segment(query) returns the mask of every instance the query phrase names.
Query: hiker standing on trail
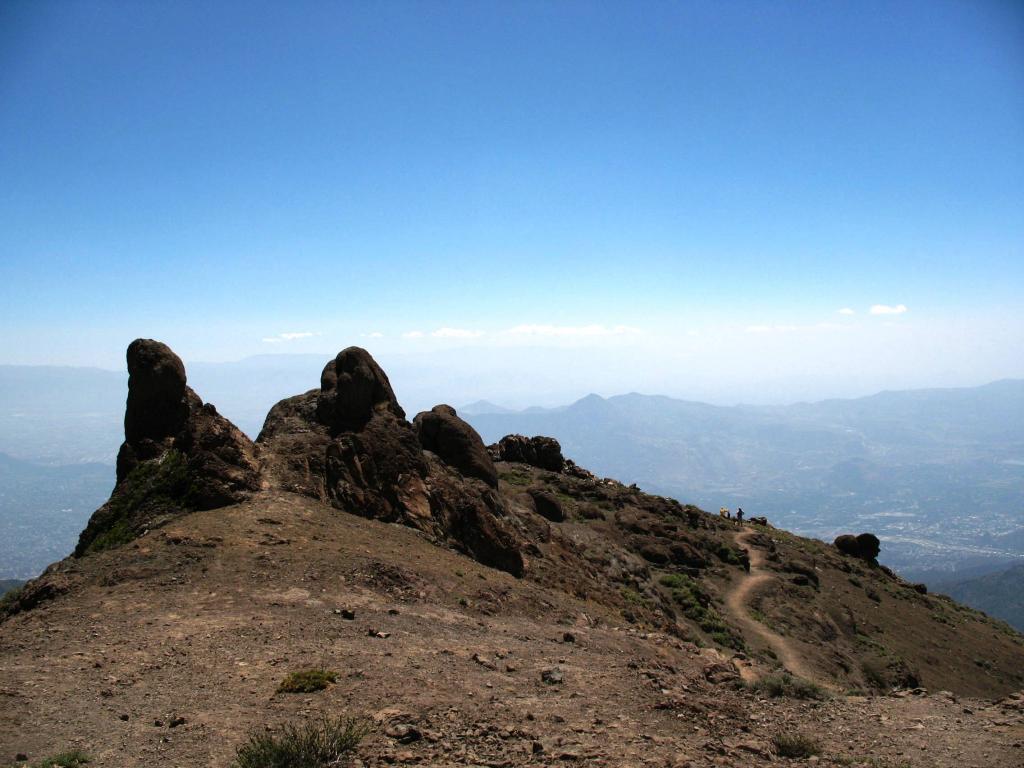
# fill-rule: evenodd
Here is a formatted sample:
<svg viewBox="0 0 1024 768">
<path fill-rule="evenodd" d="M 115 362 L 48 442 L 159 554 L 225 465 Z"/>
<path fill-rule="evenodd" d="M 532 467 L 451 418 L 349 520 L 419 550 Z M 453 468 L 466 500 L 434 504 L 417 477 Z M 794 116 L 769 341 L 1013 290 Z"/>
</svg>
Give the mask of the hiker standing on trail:
<svg viewBox="0 0 1024 768">
<path fill-rule="evenodd" d="M 736 518 L 739 523 L 742 523 L 744 514 L 742 508 L 737 508 Z"/>
</svg>

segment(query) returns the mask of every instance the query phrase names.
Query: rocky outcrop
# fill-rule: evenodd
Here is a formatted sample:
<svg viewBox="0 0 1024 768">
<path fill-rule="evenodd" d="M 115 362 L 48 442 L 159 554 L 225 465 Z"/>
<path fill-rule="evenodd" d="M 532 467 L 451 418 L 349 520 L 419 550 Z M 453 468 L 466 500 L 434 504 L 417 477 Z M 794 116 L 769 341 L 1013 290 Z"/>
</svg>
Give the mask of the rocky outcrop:
<svg viewBox="0 0 1024 768">
<path fill-rule="evenodd" d="M 880 540 L 872 533 L 863 533 L 857 536 L 849 534 L 841 535 L 834 540 L 834 546 L 844 554 L 874 563 L 880 551 Z"/>
<path fill-rule="evenodd" d="M 335 432 L 356 431 L 363 429 L 375 414 L 390 414 L 403 421 L 406 413 L 399 405 L 386 374 L 366 350 L 358 347 L 349 347 L 339 353 L 336 358 L 326 365 L 321 376 L 321 386 L 317 399 L 317 420 Z"/>
<path fill-rule="evenodd" d="M 205 404 L 187 384 L 185 368 L 180 358 L 164 343 L 140 338 L 130 344 L 126 353 L 129 376 L 125 420 L 125 440 L 119 450 L 116 469 L 117 483 L 109 501 L 94 513 L 79 540 L 75 555 L 124 543 L 143 530 L 188 511 L 214 508 L 239 502 L 262 486 L 253 443 L 211 404 Z"/>
<path fill-rule="evenodd" d="M 281 401 L 270 412 L 256 443 L 261 449 L 268 481 L 277 487 L 318 497 L 339 509 L 372 518 L 409 525 L 438 540 L 448 542 L 486 564 L 520 576 L 525 566 L 517 539 L 505 525 L 503 503 L 494 491 L 498 476 L 478 434 L 445 405 L 419 415 L 414 426 L 408 422 L 385 373 L 365 349 L 350 346 L 324 367 L 320 389 Z"/>
<path fill-rule="evenodd" d="M 429 411 L 419 413 L 413 421 L 420 442 L 423 448 L 436 454 L 447 464 L 459 470 L 463 475 L 480 479 L 493 488 L 497 487 L 498 481 L 497 472 L 484 444 L 476 430 L 458 416 L 454 408 L 444 404 L 436 406 Z"/>
<path fill-rule="evenodd" d="M 526 437 L 522 435 L 508 435 L 499 441 L 496 452 L 498 457 L 501 461 L 523 463 L 553 472 L 561 472 L 566 466 L 559 442 L 553 438 L 544 436 Z"/>
</svg>

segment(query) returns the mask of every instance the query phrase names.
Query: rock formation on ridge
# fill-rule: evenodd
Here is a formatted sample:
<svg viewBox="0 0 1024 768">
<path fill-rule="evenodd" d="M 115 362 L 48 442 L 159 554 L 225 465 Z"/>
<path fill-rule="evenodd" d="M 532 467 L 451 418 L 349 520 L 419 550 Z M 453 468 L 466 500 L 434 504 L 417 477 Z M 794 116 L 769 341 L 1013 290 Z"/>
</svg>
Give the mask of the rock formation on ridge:
<svg viewBox="0 0 1024 768">
<path fill-rule="evenodd" d="M 437 405 L 429 411 L 422 412 L 415 417 L 414 422 L 420 442 L 424 448 L 436 454 L 447 464 L 456 468 L 466 476 L 479 478 L 495 489 L 498 484 L 497 474 L 492 460 L 479 435 L 474 428 L 457 416 L 455 409 L 447 405 Z"/>
<path fill-rule="evenodd" d="M 507 435 L 499 441 L 495 451 L 499 460 L 504 461 L 524 463 L 543 469 L 555 472 L 561 472 L 565 467 L 566 463 L 562 454 L 559 442 L 553 438 L 542 436 L 526 437 L 522 435 Z"/>
<path fill-rule="evenodd" d="M 502 501 L 494 490 L 498 479 L 478 435 L 449 408 L 441 406 L 421 416 L 415 428 L 406 419 L 386 375 L 366 350 L 350 346 L 325 365 L 319 389 L 282 401 L 273 407 L 257 440 L 265 459 L 270 482 L 284 489 L 316 496 L 343 510 L 378 519 L 406 524 L 466 551 L 484 563 L 520 576 L 525 565 L 515 536 L 500 519 L 504 516 Z"/>
<path fill-rule="evenodd" d="M 90 549 L 103 548 L 128 540 L 145 528 L 187 511 L 215 508 L 239 502 L 262 486 L 253 443 L 211 404 L 205 403 L 187 384 L 185 368 L 180 358 L 164 343 L 147 339 L 136 339 L 127 348 L 128 390 L 125 418 L 125 438 L 117 457 L 117 483 L 109 501 L 94 513 L 80 537 L 75 553 L 80 556 Z"/>
</svg>

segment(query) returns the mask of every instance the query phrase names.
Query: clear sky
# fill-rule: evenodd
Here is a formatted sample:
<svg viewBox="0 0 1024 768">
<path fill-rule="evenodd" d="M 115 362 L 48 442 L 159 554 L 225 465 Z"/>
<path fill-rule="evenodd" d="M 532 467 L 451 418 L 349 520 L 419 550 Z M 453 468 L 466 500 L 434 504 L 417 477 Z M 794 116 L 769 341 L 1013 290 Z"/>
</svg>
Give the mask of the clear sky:
<svg viewBox="0 0 1024 768">
<path fill-rule="evenodd" d="M 467 372 L 504 360 L 579 377 L 583 392 L 641 390 L 687 395 L 686 381 L 701 378 L 709 389 L 799 377 L 821 381 L 862 380 L 864 387 L 970 383 L 1024 374 L 1024 4 L 1016 0 L 841 2 L 338 2 L 8 2 L 0 13 L 0 363 L 123 365 L 123 348 L 135 336 L 161 337 L 190 360 L 232 360 L 259 353 L 330 352 L 356 342 L 383 356 L 455 356 Z"/>
</svg>

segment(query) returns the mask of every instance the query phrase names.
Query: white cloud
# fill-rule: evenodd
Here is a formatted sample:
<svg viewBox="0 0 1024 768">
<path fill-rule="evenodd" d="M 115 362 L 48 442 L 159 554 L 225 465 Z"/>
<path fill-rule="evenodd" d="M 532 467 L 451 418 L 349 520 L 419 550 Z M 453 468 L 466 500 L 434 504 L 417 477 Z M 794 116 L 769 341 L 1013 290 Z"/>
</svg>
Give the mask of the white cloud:
<svg viewBox="0 0 1024 768">
<path fill-rule="evenodd" d="M 630 335 L 640 334 L 641 330 L 637 328 L 623 325 L 618 325 L 609 327 L 598 324 L 594 324 L 583 326 L 560 326 L 540 324 L 522 324 L 509 329 L 504 333 L 515 336 L 570 337 L 600 337 Z"/>
<path fill-rule="evenodd" d="M 484 335 L 484 331 L 454 328 L 446 327 L 442 327 L 432 332 L 431 336 L 437 338 L 457 338 L 462 339 L 477 338 Z"/>
<path fill-rule="evenodd" d="M 402 338 L 409 339 L 417 339 L 422 338 L 426 335 L 421 331 L 416 330 L 407 332 L 401 334 Z"/>
<path fill-rule="evenodd" d="M 375 331 L 367 334 L 361 334 L 366 338 L 372 338 L 376 339 L 385 337 L 383 333 Z"/>
<path fill-rule="evenodd" d="M 262 342 L 274 344 L 290 341 L 313 337 L 319 335 L 318 333 L 310 332 L 283 332 L 274 336 L 262 338 Z"/>
<path fill-rule="evenodd" d="M 838 314 L 843 315 L 849 316 L 855 314 L 855 310 L 848 307 L 844 307 L 837 311 Z"/>
<path fill-rule="evenodd" d="M 908 308 L 903 304 L 894 306 L 879 304 L 871 306 L 869 313 L 872 315 L 895 315 L 902 314 L 908 311 Z"/>
<path fill-rule="evenodd" d="M 749 333 L 761 333 L 784 332 L 790 332 L 798 330 L 800 326 L 792 325 L 786 325 L 777 324 L 773 325 L 756 325 L 748 326 L 745 330 Z"/>
</svg>

